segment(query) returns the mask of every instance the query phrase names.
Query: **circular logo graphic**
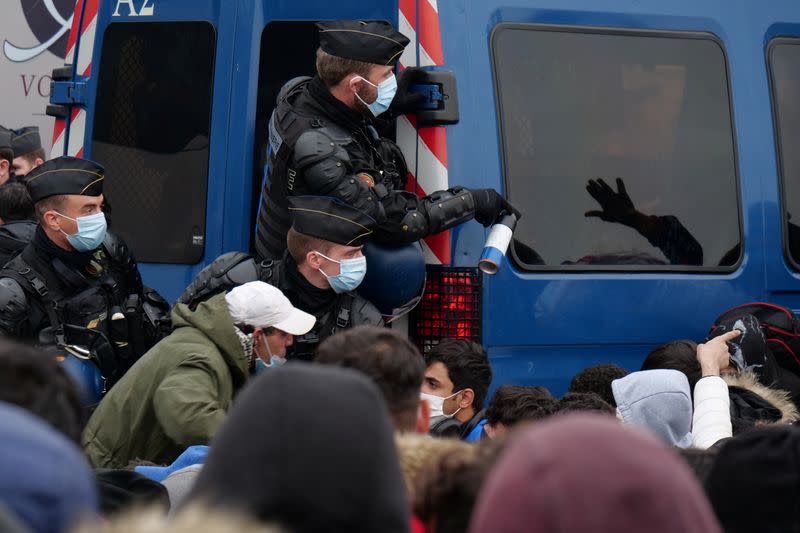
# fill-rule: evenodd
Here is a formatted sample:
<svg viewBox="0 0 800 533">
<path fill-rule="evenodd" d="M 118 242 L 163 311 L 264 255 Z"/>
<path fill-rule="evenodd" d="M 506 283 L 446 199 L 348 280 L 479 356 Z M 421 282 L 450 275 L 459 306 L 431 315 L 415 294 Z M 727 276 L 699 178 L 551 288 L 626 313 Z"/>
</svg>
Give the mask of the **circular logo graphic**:
<svg viewBox="0 0 800 533">
<path fill-rule="evenodd" d="M 5 55 L 12 61 L 21 62 L 30 60 L 47 50 L 63 59 L 66 54 L 66 47 L 76 0 L 21 0 L 21 5 L 24 16 L 29 27 L 39 44 L 28 43 L 24 46 L 20 43 L 11 43 L 7 41 L 3 44 Z"/>
</svg>

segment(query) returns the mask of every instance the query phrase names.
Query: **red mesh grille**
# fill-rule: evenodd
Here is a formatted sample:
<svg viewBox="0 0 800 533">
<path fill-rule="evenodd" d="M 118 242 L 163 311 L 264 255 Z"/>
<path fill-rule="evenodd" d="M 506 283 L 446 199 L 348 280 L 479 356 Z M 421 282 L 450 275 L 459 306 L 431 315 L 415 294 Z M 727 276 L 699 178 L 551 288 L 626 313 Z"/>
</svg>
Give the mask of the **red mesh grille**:
<svg viewBox="0 0 800 533">
<path fill-rule="evenodd" d="M 412 313 L 410 319 L 410 335 L 421 351 L 427 352 L 443 338 L 462 338 L 480 343 L 482 339 L 481 308 L 482 276 L 476 268 L 445 267 L 428 265 L 427 270 L 427 277 L 425 293 L 422 300 Z"/>
</svg>

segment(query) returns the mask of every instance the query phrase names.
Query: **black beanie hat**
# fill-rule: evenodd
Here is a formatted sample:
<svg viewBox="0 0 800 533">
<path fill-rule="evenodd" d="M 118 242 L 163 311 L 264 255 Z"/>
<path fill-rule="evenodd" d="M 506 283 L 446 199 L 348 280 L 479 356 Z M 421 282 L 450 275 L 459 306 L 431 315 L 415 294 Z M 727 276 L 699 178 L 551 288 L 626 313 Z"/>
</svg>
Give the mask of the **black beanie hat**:
<svg viewBox="0 0 800 533">
<path fill-rule="evenodd" d="M 238 397 L 234 407 L 212 442 L 209 454 L 189 499 L 238 510 L 264 522 L 284 527 L 294 533 L 325 531 L 403 533 L 408 531 L 410 520 L 389 414 L 381 393 L 369 379 L 354 370 L 298 363 L 291 363 L 256 377 Z"/>
<path fill-rule="evenodd" d="M 800 428 L 788 425 L 777 425 L 749 431 L 728 441 L 722 447 L 707 479 L 706 488 L 709 498 L 720 521 L 727 533 L 764 532 L 780 532 L 785 533 L 800 532 Z"/>
</svg>

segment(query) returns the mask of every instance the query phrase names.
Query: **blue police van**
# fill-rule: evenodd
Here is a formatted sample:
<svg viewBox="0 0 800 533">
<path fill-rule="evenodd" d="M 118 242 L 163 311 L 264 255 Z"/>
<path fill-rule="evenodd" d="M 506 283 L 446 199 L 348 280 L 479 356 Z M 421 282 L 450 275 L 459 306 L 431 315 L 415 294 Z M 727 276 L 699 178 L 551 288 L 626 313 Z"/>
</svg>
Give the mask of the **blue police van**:
<svg viewBox="0 0 800 533">
<path fill-rule="evenodd" d="M 78 155 L 100 161 L 107 169 L 112 228 L 126 239 L 138 257 L 145 280 L 173 301 L 202 267 L 225 251 L 252 249 L 267 141 L 267 122 L 282 84 L 295 76 L 313 74 L 317 20 L 344 18 L 389 20 L 412 39 L 399 63 L 451 71 L 456 82 L 434 106 L 458 113 L 458 122 L 408 116 L 398 120 L 395 135 L 410 165 L 409 188 L 421 194 L 455 185 L 498 188 L 522 213 L 505 263 L 494 277 L 476 269 L 487 230 L 472 221 L 424 243 L 429 270 L 425 296 L 408 321 L 409 334 L 423 347 L 449 336 L 471 337 L 488 347 L 497 383 L 538 384 L 561 394 L 575 371 L 598 362 L 614 362 L 635 370 L 652 347 L 676 338 L 702 339 L 717 314 L 736 304 L 757 299 L 800 309 L 800 160 L 800 7 L 795 1 L 711 0 L 338 0 L 78 0 L 68 47 L 67 67 L 55 71 L 50 112 L 57 117 L 53 154 Z"/>
</svg>

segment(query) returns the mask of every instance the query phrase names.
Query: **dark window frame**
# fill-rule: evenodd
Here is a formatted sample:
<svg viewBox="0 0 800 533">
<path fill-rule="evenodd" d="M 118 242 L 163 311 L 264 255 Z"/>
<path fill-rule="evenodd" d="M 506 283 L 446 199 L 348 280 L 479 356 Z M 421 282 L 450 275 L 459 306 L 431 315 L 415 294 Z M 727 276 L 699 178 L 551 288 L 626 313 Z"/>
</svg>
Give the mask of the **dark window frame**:
<svg viewBox="0 0 800 533">
<path fill-rule="evenodd" d="M 731 134 L 738 224 L 740 249 L 737 261 L 729 266 L 647 265 L 536 265 L 526 264 L 518 258 L 512 242 L 508 254 L 515 266 L 524 272 L 546 274 L 559 273 L 644 273 L 727 274 L 735 272 L 740 268 L 744 260 L 746 241 L 743 225 L 739 160 L 739 149 L 737 139 L 737 130 L 733 106 L 730 73 L 730 66 L 727 53 L 722 41 L 718 36 L 710 32 L 667 30 L 632 29 L 597 26 L 556 25 L 552 24 L 500 22 L 492 30 L 489 38 L 493 88 L 495 99 L 495 108 L 499 139 L 503 184 L 507 193 L 513 189 L 510 185 L 508 163 L 505 156 L 506 152 L 505 127 L 501 118 L 503 106 L 500 97 L 498 71 L 496 57 L 496 36 L 505 29 L 565 33 L 576 33 L 592 35 L 616 35 L 638 37 L 650 37 L 671 38 L 685 40 L 706 40 L 715 43 L 722 53 L 725 79 L 728 95 L 728 107 L 731 124 Z"/>
<path fill-rule="evenodd" d="M 194 265 L 203 261 L 208 244 L 208 227 L 209 199 L 212 192 L 209 181 L 211 177 L 212 142 L 214 109 L 213 105 L 215 92 L 218 45 L 219 45 L 219 35 L 217 26 L 209 20 L 193 19 L 181 19 L 177 20 L 157 20 L 140 22 L 126 21 L 111 22 L 103 30 L 103 35 L 100 44 L 100 58 L 97 62 L 97 70 L 92 74 L 96 78 L 95 91 L 99 90 L 99 85 L 102 74 L 102 54 L 109 32 L 119 27 L 163 26 L 174 24 L 203 24 L 209 31 L 211 53 L 209 65 L 210 71 L 208 102 L 208 139 L 207 157 L 205 161 L 206 174 L 205 187 L 205 200 L 202 205 L 203 215 L 202 245 L 198 246 L 192 255 L 185 253 L 179 260 L 169 259 L 154 259 L 146 256 L 142 259 L 136 258 L 143 263 Z M 91 125 L 91 135 L 88 142 L 92 148 L 91 157 L 94 158 L 94 143 L 97 142 L 95 129 L 97 121 L 97 104 L 93 110 Z M 127 240 L 128 245 L 133 247 L 136 254 L 135 245 Z M 115 204 L 119 203 L 112 197 L 108 199 Z M 94 103 L 98 100 L 97 94 L 94 94 Z M 116 229 L 112 227 L 111 230 L 117 233 Z"/>
<path fill-rule="evenodd" d="M 800 36 L 781 36 L 770 39 L 767 46 L 765 55 L 768 78 L 770 103 L 773 122 L 773 136 L 775 148 L 778 177 L 779 199 L 779 213 L 781 229 L 781 244 L 784 257 L 789 267 L 800 272 L 800 261 L 795 260 L 791 253 L 788 240 L 788 221 L 783 218 L 788 211 L 786 199 L 787 193 L 786 180 L 781 142 L 781 122 L 779 114 L 772 59 L 775 48 L 781 45 L 790 45 L 800 47 Z"/>
</svg>

